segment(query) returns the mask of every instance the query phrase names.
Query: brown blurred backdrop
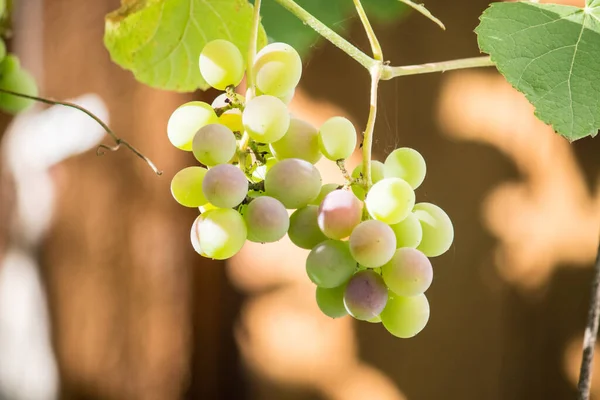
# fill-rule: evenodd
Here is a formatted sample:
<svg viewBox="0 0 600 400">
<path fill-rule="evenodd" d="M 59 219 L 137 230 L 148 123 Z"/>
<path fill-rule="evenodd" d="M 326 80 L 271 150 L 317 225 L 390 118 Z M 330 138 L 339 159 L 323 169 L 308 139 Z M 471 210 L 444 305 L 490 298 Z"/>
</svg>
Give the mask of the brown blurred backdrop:
<svg viewBox="0 0 600 400">
<path fill-rule="evenodd" d="M 91 92 L 99 94 L 109 107 L 112 128 L 152 158 L 165 173 L 158 178 L 126 149 L 97 158 L 92 151 L 58 164 L 51 172 L 57 186 L 57 203 L 52 225 L 39 252 L 43 281 L 48 297 L 53 345 L 60 373 L 60 398 L 89 400 L 136 399 L 188 399 L 299 400 L 335 398 L 315 386 L 278 381 L 258 372 L 243 360 L 235 331 L 249 294 L 229 280 L 224 263 L 200 259 L 189 244 L 189 228 L 196 213 L 178 206 L 170 197 L 169 180 L 178 169 L 193 164 L 193 157 L 171 147 L 164 132 L 169 115 L 178 105 L 191 99 L 213 99 L 215 92 L 181 95 L 154 90 L 135 82 L 131 74 L 112 63 L 102 43 L 105 14 L 119 6 L 118 0 L 21 0 L 15 33 L 38 38 L 42 43 L 24 43 L 21 50 L 41 48 L 43 65 L 26 65 L 41 76 L 41 94 L 56 98 L 68 98 Z M 513 272 L 526 257 L 501 256 L 503 227 L 494 224 L 493 210 L 504 210 L 501 204 L 488 206 L 490 193 L 507 181 L 566 183 L 555 192 L 569 192 L 575 178 L 585 186 L 581 196 L 558 204 L 565 213 L 581 211 L 581 220 L 597 227 L 600 162 L 600 139 L 585 139 L 565 148 L 561 139 L 539 147 L 536 140 L 551 134 L 528 119 L 526 125 L 543 133 L 529 137 L 523 126 L 531 111 L 491 70 L 414 76 L 381 83 L 381 104 L 374 153 L 381 160 L 397 146 L 416 147 L 428 161 L 428 177 L 417 193 L 418 199 L 441 205 L 454 220 L 456 240 L 450 252 L 434 260 L 435 280 L 428 294 L 433 314 L 426 329 L 412 340 L 394 339 L 380 326 L 364 323 L 346 325 L 357 341 L 359 358 L 390 379 L 406 399 L 575 399 L 574 369 L 585 322 L 593 256 L 588 243 L 572 247 L 582 257 L 560 255 L 537 262 L 538 252 L 526 260 L 529 266 L 552 269 L 541 275 Z M 387 58 L 394 64 L 412 64 L 478 55 L 474 29 L 488 0 L 427 1 L 427 6 L 447 24 L 446 33 L 415 13 L 397 24 L 376 27 Z M 300 84 L 306 99 L 332 104 L 361 126 L 367 120 L 368 77 L 361 67 L 331 45 L 323 42 L 313 50 Z M 508 242 L 535 243 L 545 254 L 535 229 L 515 232 Z M 356 20 L 347 37 L 365 51 L 369 45 Z M 545 171 L 573 169 L 574 179 L 543 178 Z M 10 213 L 11 185 L 2 185 L 2 213 Z M 474 91 L 485 108 L 471 115 L 468 95 Z M 499 122 L 491 122 L 501 107 L 509 107 Z M 552 216 L 554 196 L 542 196 Z M 593 248 L 599 234 L 592 229 L 587 236 Z M 560 226 L 540 226 L 540 231 L 561 232 Z M 523 189 L 526 195 L 537 193 L 534 185 Z M 482 119 L 474 128 L 467 119 L 477 117 Z M 538 170 L 528 168 L 527 159 L 535 160 Z M 361 399 L 396 398 L 370 396 L 368 391 Z M 539 159 L 526 151 L 545 153 Z M 492 139 L 497 132 L 505 134 L 502 139 Z M 506 103 L 494 103 L 502 95 Z"/>
</svg>

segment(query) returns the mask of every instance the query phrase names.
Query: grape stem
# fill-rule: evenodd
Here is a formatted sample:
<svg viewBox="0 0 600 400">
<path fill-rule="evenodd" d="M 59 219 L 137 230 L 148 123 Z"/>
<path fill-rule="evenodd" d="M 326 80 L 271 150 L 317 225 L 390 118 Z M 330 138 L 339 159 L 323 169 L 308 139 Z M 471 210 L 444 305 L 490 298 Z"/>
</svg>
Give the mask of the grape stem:
<svg viewBox="0 0 600 400">
<path fill-rule="evenodd" d="M 353 179 L 352 178 L 348 172 L 345 166 L 345 162 L 344 158 L 336 161 L 336 163 L 341 172 L 343 177 L 344 177 L 347 186 L 351 185 L 353 183 Z"/>
<path fill-rule="evenodd" d="M 583 352 L 578 385 L 578 400 L 588 400 L 590 396 L 591 381 L 593 365 L 594 350 L 598 332 L 600 313 L 600 244 L 599 247 L 594 269 L 594 277 L 592 283 L 591 298 L 588 313 L 588 318 L 583 341 Z"/>
<path fill-rule="evenodd" d="M 301 7 L 293 0 L 274 0 L 327 40 L 354 59 L 369 71 L 380 61 L 369 56 L 357 48 Z M 487 56 L 481 57 L 469 58 L 417 65 L 405 66 L 394 66 L 384 65 L 381 74 L 381 80 L 389 80 L 397 77 L 404 76 L 470 68 L 481 67 L 488 67 L 496 65 Z M 404 0 L 398 0 L 409 5 L 429 18 L 435 21 L 438 18 L 433 17 L 423 6 Z"/>
<path fill-rule="evenodd" d="M 362 23 L 370 43 L 374 59 L 379 61 L 383 61 L 383 52 L 381 46 L 375 33 L 365 12 L 360 0 L 353 0 L 357 12 Z"/>
<path fill-rule="evenodd" d="M 246 83 L 248 89 L 246 95 L 246 102 L 250 101 L 256 94 L 253 69 L 254 61 L 256 55 L 259 27 L 260 29 L 260 16 L 261 0 L 255 0 L 254 5 L 252 27 L 250 35 L 250 39 L 248 48 L 246 74 Z M 239 144 L 239 167 L 246 173 L 246 151 L 251 140 L 248 133 L 245 130 Z"/>
<path fill-rule="evenodd" d="M 436 17 L 428 10 L 423 6 L 425 5 L 415 3 L 410 0 L 398 0 L 401 2 L 411 7 L 438 25 L 441 29 L 446 30 L 445 25 Z"/>
<path fill-rule="evenodd" d="M 261 0 L 254 0 L 253 20 L 248 49 L 247 59 L 246 76 L 246 81 L 247 87 L 250 91 L 249 96 L 246 97 L 248 102 L 255 94 L 255 86 L 253 70 L 254 61 L 256 54 L 257 48 L 258 34 L 260 26 L 260 16 Z"/>
<path fill-rule="evenodd" d="M 371 78 L 370 110 L 362 144 L 363 160 L 363 178 L 366 191 L 372 186 L 371 170 L 371 157 L 373 137 L 377 108 L 377 93 L 379 80 L 389 80 L 397 77 L 469 68 L 495 66 L 488 56 L 461 59 L 417 65 L 401 66 L 390 66 L 384 61 L 382 49 L 363 8 L 360 0 L 353 0 L 356 9 L 368 37 L 373 53 L 373 58 L 367 55 L 301 7 L 293 0 L 274 0 L 327 40 L 350 56 L 369 71 Z M 416 4 L 410 0 L 398 0 L 410 6 L 445 29 L 443 23 L 429 12 L 423 5 Z M 257 20 L 257 5 L 260 5 L 260 0 L 255 0 L 255 24 Z"/>
<path fill-rule="evenodd" d="M 372 184 L 371 167 L 371 158 L 374 130 L 377 112 L 378 90 L 378 85 L 381 78 L 383 63 L 380 62 L 370 70 L 371 79 L 370 98 L 370 103 L 369 114 L 366 127 L 364 133 L 362 145 L 363 159 L 363 178 L 366 192 L 368 191 Z"/>
<path fill-rule="evenodd" d="M 19 97 L 28 99 L 47 104 L 64 106 L 78 110 L 84 113 L 97 122 L 114 141 L 116 145 L 112 146 L 103 144 L 99 145 L 96 152 L 98 156 L 105 154 L 103 150 L 116 151 L 122 146 L 127 148 L 149 165 L 149 166 L 159 177 L 163 172 L 157 168 L 155 164 L 146 156 L 125 140 L 116 135 L 112 129 L 98 117 L 90 111 L 74 103 L 33 96 L 13 91 L 0 88 L 0 92 Z"/>
</svg>

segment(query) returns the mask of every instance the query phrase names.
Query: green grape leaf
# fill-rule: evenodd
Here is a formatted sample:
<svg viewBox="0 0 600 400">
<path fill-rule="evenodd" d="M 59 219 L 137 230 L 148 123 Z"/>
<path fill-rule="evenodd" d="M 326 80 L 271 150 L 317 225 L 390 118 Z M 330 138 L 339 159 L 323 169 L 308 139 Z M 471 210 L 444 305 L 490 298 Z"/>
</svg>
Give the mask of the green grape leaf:
<svg viewBox="0 0 600 400">
<path fill-rule="evenodd" d="M 600 128 L 600 0 L 587 0 L 585 8 L 561 5 L 528 3 L 493 3 L 483 14 L 476 30 L 480 49 L 489 54 L 500 72 L 518 90 L 523 93 L 536 109 L 535 113 L 538 118 L 553 127 L 556 132 L 571 141 L 588 136 L 595 136 Z"/>
<path fill-rule="evenodd" d="M 113 61 L 125 69 L 132 71 L 137 80 L 152 87 L 181 92 L 190 92 L 199 88 L 205 90 L 209 87 L 200 74 L 198 64 L 199 54 L 206 43 L 215 39 L 226 39 L 236 44 L 244 56 L 248 47 L 252 21 L 253 7 L 245 0 L 122 0 L 121 8 L 107 15 L 106 20 L 104 41 Z M 261 26 L 258 44 L 259 49 L 266 44 L 266 35 Z"/>
<path fill-rule="evenodd" d="M 296 17 L 276 2 L 271 0 L 262 2 L 261 8 L 262 22 L 270 39 L 275 41 L 288 43 L 296 49 L 302 57 L 307 55 L 312 47 L 319 42 L 320 36 L 311 28 L 303 23 Z M 351 23 L 358 18 L 352 1 L 346 0 L 296 0 L 296 3 L 313 15 L 329 27 L 342 35 L 349 28 Z M 363 5 L 367 13 L 375 23 L 387 23 L 394 21 L 403 16 L 408 8 L 397 0 L 363 0 Z"/>
</svg>

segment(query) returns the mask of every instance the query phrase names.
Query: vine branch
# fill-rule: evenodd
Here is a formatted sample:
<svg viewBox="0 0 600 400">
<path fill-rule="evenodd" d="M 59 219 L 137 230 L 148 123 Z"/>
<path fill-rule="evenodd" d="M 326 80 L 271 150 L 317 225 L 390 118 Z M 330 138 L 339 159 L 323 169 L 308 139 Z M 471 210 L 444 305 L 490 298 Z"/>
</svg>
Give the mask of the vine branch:
<svg viewBox="0 0 600 400">
<path fill-rule="evenodd" d="M 84 113 L 97 122 L 114 141 L 116 145 L 110 146 L 102 144 L 98 146 L 97 155 L 102 155 L 105 153 L 101 150 L 104 149 L 111 151 L 117 151 L 121 146 L 125 146 L 127 148 L 149 165 L 152 170 L 158 175 L 162 175 L 162 171 L 158 169 L 154 163 L 146 156 L 125 140 L 116 135 L 112 129 L 98 117 L 90 111 L 74 103 L 64 101 L 60 101 L 29 95 L 0 88 L 0 92 L 24 98 L 51 105 L 60 105 L 78 110 Z"/>
<path fill-rule="evenodd" d="M 490 67 L 495 65 L 489 56 L 484 56 L 480 57 L 476 57 L 439 62 L 416 65 L 404 66 L 384 66 L 381 80 L 389 80 L 397 77 L 404 76 L 437 72 L 444 72 L 452 70 L 481 67 Z"/>
<path fill-rule="evenodd" d="M 588 400 L 590 395 L 591 381 L 593 365 L 594 350 L 597 337 L 600 314 L 600 244 L 594 268 L 594 277 L 592 283 L 591 298 L 588 313 L 587 325 L 584 336 L 583 345 L 583 352 L 578 385 L 578 400 Z"/>
</svg>

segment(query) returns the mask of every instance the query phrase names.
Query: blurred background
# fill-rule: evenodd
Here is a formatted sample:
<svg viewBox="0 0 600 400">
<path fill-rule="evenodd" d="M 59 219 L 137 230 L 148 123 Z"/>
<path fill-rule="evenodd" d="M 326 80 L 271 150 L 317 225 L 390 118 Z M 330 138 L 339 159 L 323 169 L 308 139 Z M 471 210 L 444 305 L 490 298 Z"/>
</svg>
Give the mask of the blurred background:
<svg viewBox="0 0 600 400">
<path fill-rule="evenodd" d="M 425 330 L 410 340 L 395 339 L 381 325 L 329 319 L 320 313 L 314 301 L 314 288 L 304 273 L 304 253 L 285 240 L 273 245 L 249 244 L 228 264 L 199 258 L 189 243 L 189 229 L 198 212 L 180 207 L 170 196 L 170 179 L 179 169 L 196 163 L 192 155 L 172 148 L 166 136 L 167 119 L 177 106 L 192 99 L 211 101 L 217 92 L 186 95 L 155 90 L 136 83 L 132 75 L 112 63 L 103 45 L 104 14 L 119 7 L 119 0 L 19 0 L 15 14 L 12 47 L 39 82 L 42 96 L 79 101 L 110 123 L 114 131 L 138 147 L 165 172 L 159 178 L 127 149 L 97 157 L 94 150 L 100 142 L 110 143 L 94 122 L 72 110 L 38 107 L 14 119 L 1 116 L 0 253 L 0 400 L 74 399 L 91 400 L 149 399 L 332 400 L 525 399 L 574 399 L 600 221 L 600 138 L 580 140 L 571 145 L 534 118 L 531 106 L 492 69 L 414 76 L 383 82 L 373 158 L 383 160 L 395 147 L 410 146 L 424 154 L 429 174 L 417 193 L 417 199 L 443 206 L 453 220 L 457 239 L 449 252 L 433 260 L 435 281 L 428 292 L 432 315 Z M 415 12 L 380 20 L 376 27 L 386 57 L 395 65 L 430 62 L 479 55 L 474 29 L 488 0 L 427 0 L 427 7 L 447 24 L 446 33 Z M 344 115 L 363 128 L 368 114 L 368 73 L 329 43 L 313 40 L 306 54 L 303 78 L 291 111 L 316 125 L 334 115 Z M 333 23 L 344 25 L 346 38 L 362 49 L 369 50 L 359 19 L 346 15 Z M 327 181 L 341 180 L 334 164 L 322 162 L 318 165 Z M 594 373 L 593 397 L 600 400 L 600 362 Z M 561 2 L 583 6 L 583 1 Z M 312 10 L 319 16 L 318 1 Z"/>
</svg>

